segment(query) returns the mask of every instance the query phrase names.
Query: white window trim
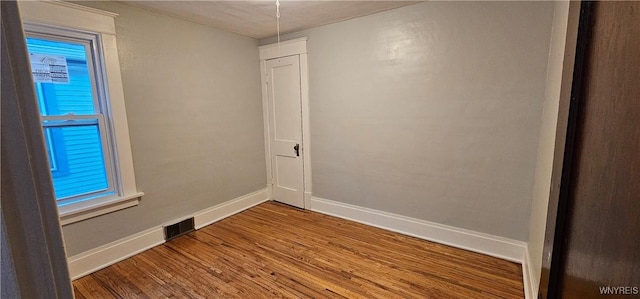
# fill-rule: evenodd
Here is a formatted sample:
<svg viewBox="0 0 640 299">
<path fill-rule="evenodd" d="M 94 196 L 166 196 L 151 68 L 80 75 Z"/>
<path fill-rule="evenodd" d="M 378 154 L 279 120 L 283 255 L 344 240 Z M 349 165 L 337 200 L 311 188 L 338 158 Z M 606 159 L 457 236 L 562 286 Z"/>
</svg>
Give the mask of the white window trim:
<svg viewBox="0 0 640 299">
<path fill-rule="evenodd" d="M 41 25 L 25 22 L 24 29 L 27 37 L 68 42 L 84 46 L 86 52 L 87 66 L 89 70 L 92 87 L 93 105 L 95 112 L 91 115 L 77 115 L 73 114 L 59 115 L 47 115 L 40 110 L 43 128 L 60 126 L 61 123 L 54 124 L 56 120 L 61 121 L 73 120 L 80 121 L 95 120 L 99 131 L 108 185 L 106 189 L 93 191 L 64 198 L 57 198 L 58 205 L 61 209 L 66 205 L 82 200 L 94 199 L 104 197 L 117 198 L 120 194 L 119 189 L 118 164 L 114 154 L 114 150 L 116 141 L 110 128 L 111 124 L 110 119 L 109 105 L 106 92 L 106 82 L 104 78 L 102 49 L 100 35 L 101 34 L 81 31 L 75 29 L 55 27 L 48 25 Z M 39 83 L 36 87 L 38 98 L 42 103 L 42 91 Z M 49 163 L 53 163 L 56 159 L 52 159 Z M 73 207 L 78 206 L 73 203 Z"/>
<path fill-rule="evenodd" d="M 87 200 L 76 203 L 58 207 L 61 224 L 65 225 L 137 205 L 144 193 L 137 190 L 135 178 L 128 125 L 126 114 L 122 80 L 117 49 L 114 18 L 118 15 L 116 14 L 61 1 L 18 1 L 19 7 L 23 22 L 37 24 L 42 26 L 61 27 L 97 33 L 100 35 L 102 50 L 102 61 L 106 91 L 108 98 L 108 114 L 111 118 L 110 130 L 114 140 L 114 156 L 118 170 L 118 181 L 113 183 L 118 184 L 118 195 L 114 197 L 109 197 Z"/>
</svg>

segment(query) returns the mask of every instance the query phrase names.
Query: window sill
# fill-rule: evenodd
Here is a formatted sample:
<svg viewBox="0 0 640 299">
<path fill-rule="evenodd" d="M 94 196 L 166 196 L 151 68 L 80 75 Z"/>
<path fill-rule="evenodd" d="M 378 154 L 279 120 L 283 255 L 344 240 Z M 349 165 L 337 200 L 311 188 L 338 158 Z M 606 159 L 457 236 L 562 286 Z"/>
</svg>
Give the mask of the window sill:
<svg viewBox="0 0 640 299">
<path fill-rule="evenodd" d="M 60 207 L 58 207 L 60 217 L 60 221 L 62 226 L 77 222 L 102 215 L 138 205 L 141 197 L 145 194 L 142 192 L 137 192 L 126 196 L 92 200 L 72 204 Z"/>
</svg>

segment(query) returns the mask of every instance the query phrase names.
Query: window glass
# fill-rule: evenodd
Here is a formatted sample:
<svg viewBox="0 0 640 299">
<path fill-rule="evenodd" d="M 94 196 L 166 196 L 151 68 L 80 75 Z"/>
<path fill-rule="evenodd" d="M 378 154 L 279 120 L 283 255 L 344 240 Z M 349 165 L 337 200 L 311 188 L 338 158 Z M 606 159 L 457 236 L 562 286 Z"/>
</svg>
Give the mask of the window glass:
<svg viewBox="0 0 640 299">
<path fill-rule="evenodd" d="M 53 137 L 48 143 L 48 147 L 52 148 L 53 152 L 51 165 L 55 165 L 55 169 L 52 169 L 52 174 L 55 192 L 58 199 L 62 199 L 85 194 L 108 190 L 107 174 L 104 166 L 105 164 L 97 121 L 93 124 L 82 124 L 70 126 L 47 127 L 46 130 L 51 134 L 45 134 Z"/>
<path fill-rule="evenodd" d="M 104 119 L 95 96 L 95 87 L 92 83 L 93 72 L 89 42 L 59 40 L 36 37 L 27 37 L 27 46 L 34 76 L 35 89 L 41 115 L 46 146 L 56 197 L 61 205 L 95 196 L 115 193 L 110 181 L 110 177 L 107 166 L 109 162 L 104 131 Z"/>
<path fill-rule="evenodd" d="M 79 115 L 83 114 L 87 114 L 91 115 L 96 113 L 90 74 L 87 58 L 86 44 L 81 43 L 49 40 L 40 38 L 29 37 L 27 40 L 27 47 L 30 57 L 63 57 L 66 61 L 69 83 L 61 83 L 55 82 L 51 83 L 39 82 L 35 82 L 37 94 L 40 104 L 40 110 L 42 115 L 64 115 L 70 113 Z"/>
</svg>

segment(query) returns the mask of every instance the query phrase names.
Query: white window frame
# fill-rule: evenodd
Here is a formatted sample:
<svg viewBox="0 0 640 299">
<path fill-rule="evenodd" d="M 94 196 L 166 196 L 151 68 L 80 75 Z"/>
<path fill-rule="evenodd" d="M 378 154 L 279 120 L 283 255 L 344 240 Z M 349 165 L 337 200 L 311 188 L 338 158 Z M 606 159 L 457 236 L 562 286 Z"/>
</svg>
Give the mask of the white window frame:
<svg viewBox="0 0 640 299">
<path fill-rule="evenodd" d="M 144 193 L 138 191 L 136 186 L 128 127 L 116 40 L 114 19 L 117 14 L 60 1 L 44 1 L 40 2 L 18 1 L 20 12 L 25 28 L 29 35 L 36 37 L 39 32 L 46 38 L 47 34 L 58 34 L 62 31 L 71 38 L 75 36 L 85 38 L 93 36 L 95 39 L 93 52 L 97 61 L 89 68 L 96 67 L 94 71 L 105 84 L 95 84 L 94 97 L 101 109 L 101 114 L 88 116 L 103 123 L 99 125 L 102 134 L 110 139 L 111 146 L 107 148 L 110 154 L 105 153 L 105 159 L 112 156 L 113 162 L 106 165 L 113 165 L 112 169 L 113 187 L 116 195 L 91 198 L 81 201 L 65 204 L 60 204 L 58 207 L 61 224 L 65 225 L 137 205 Z M 101 93 L 105 96 L 105 100 L 97 101 Z"/>
<path fill-rule="evenodd" d="M 118 167 L 113 154 L 114 142 L 108 115 L 108 98 L 105 92 L 105 81 L 102 75 L 103 71 L 100 34 L 76 31 L 75 29 L 51 28 L 53 27 L 27 23 L 23 26 L 27 38 L 32 38 L 55 41 L 68 42 L 84 46 L 91 86 L 94 114 L 84 115 L 69 114 L 63 115 L 46 115 L 42 106 L 40 109 L 43 128 L 65 127 L 77 125 L 97 125 L 99 132 L 108 185 L 106 189 L 92 191 L 88 193 L 57 199 L 58 206 L 62 207 L 75 204 L 80 201 L 91 200 L 101 197 L 117 197 L 119 193 Z M 37 90 L 40 106 L 44 101 L 39 84 Z M 55 165 L 55 157 L 50 162 L 51 166 Z M 48 135 L 48 130 L 43 132 Z"/>
</svg>

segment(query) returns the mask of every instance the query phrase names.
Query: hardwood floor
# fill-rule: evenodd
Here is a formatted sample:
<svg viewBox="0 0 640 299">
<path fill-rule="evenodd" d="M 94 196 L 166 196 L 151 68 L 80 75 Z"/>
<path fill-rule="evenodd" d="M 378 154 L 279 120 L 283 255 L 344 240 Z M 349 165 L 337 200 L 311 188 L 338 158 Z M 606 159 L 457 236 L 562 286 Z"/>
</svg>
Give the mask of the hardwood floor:
<svg viewBox="0 0 640 299">
<path fill-rule="evenodd" d="M 522 272 L 520 265 L 495 258 L 438 244 L 333 217 L 294 208 L 274 202 L 267 202 L 144 252 L 73 282 L 76 298 L 363 298 L 523 298 Z"/>
</svg>

